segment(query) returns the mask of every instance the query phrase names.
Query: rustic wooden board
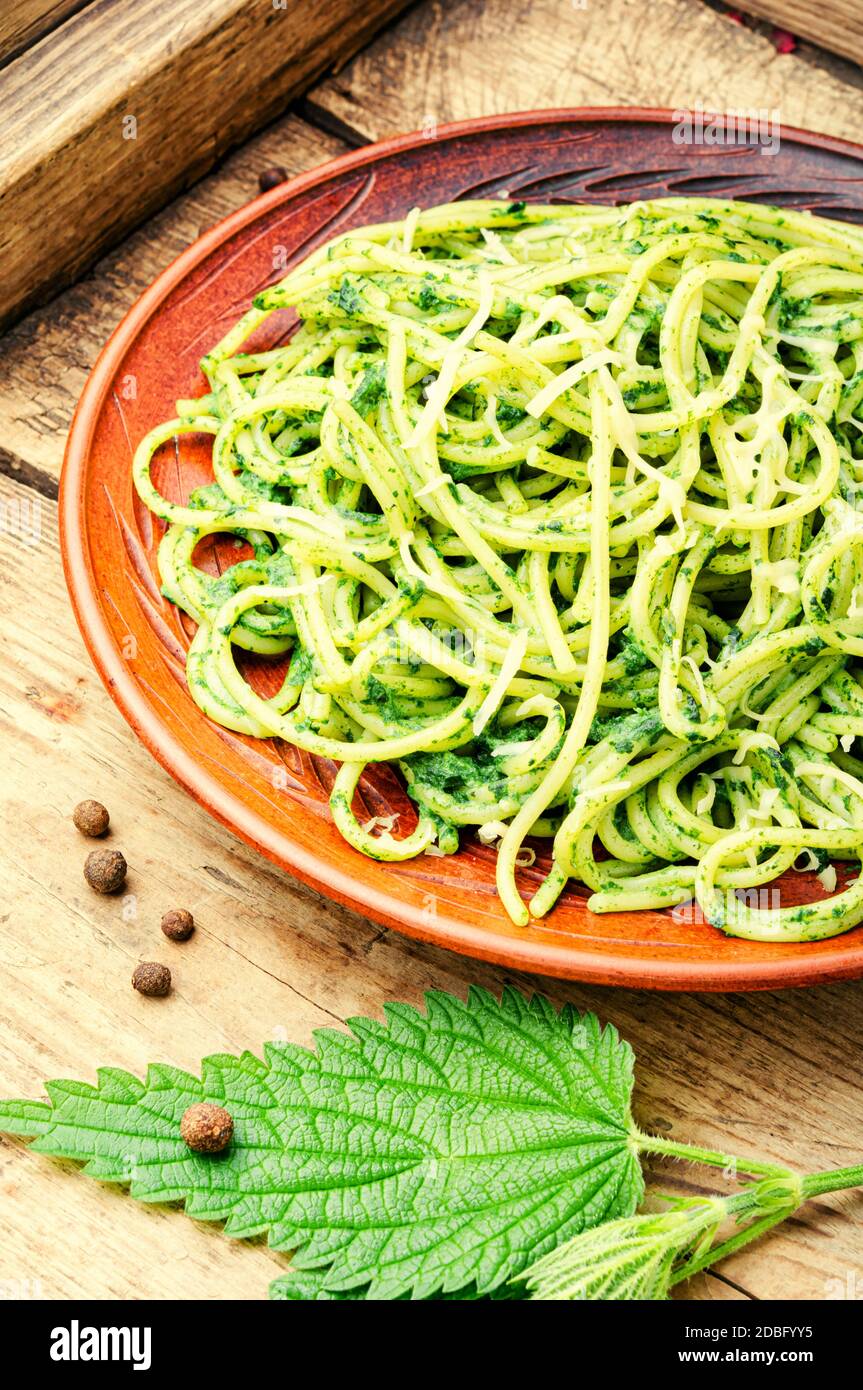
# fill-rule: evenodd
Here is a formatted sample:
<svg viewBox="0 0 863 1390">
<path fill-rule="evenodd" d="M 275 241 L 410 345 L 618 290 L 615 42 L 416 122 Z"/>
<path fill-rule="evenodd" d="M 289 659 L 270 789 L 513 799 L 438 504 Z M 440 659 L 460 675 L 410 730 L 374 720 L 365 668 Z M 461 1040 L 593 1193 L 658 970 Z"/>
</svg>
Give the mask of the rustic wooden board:
<svg viewBox="0 0 863 1390">
<path fill-rule="evenodd" d="M 83 8 L 91 0 L 5 0 L 0 16 L 0 65 L 38 41 L 75 12 Z"/>
<path fill-rule="evenodd" d="M 795 35 L 807 38 L 829 50 L 843 55 L 859 63 L 863 63 L 863 10 L 858 0 L 744 0 L 741 8 L 747 12 L 770 21 Z"/>
<path fill-rule="evenodd" d="M 234 0 L 175 0 L 167 7 L 156 0 L 131 7 L 122 0 L 105 0 L 97 7 L 87 7 L 0 71 L 0 252 L 4 265 L 0 304 L 0 325 L 80 274 L 101 251 L 212 166 L 225 151 L 273 117 L 319 73 L 355 50 L 405 0 L 368 0 L 360 7 L 351 0 L 305 0 L 285 6 Z"/>
<path fill-rule="evenodd" d="M 292 172 L 338 153 L 340 143 L 292 117 L 266 133 L 110 256 L 90 276 L 0 340 L 1 467 L 29 484 L 0 479 L 0 499 L 41 501 L 41 540 L 30 549 L 8 531 L 0 536 L 0 614 L 5 662 L 0 671 L 0 751 L 8 810 L 0 843 L 5 904 L 0 915 L 0 1094 L 39 1095 L 42 1077 L 60 1074 L 89 1079 L 108 1060 L 136 1071 L 156 1057 L 192 1068 L 208 1050 L 253 1047 L 275 1034 L 308 1043 L 311 1029 L 362 1011 L 378 1015 L 384 998 L 418 1000 L 429 986 L 463 991 L 472 978 L 498 991 L 504 982 L 545 987 L 555 1001 L 570 1000 L 616 1023 L 639 1053 L 636 1113 L 645 1129 L 811 1167 L 851 1162 L 863 1151 L 858 1079 L 863 1015 L 859 984 L 764 996 L 661 996 L 522 980 L 380 931 L 274 870 L 196 808 L 137 744 L 96 679 L 68 611 L 54 538 L 55 512 L 49 494 L 58 474 L 64 430 L 88 366 L 127 305 L 197 231 L 254 194 L 258 169 L 280 162 Z M 45 1297 L 259 1297 L 282 1261 L 261 1247 L 235 1244 L 173 1212 L 142 1207 L 8 1141 L 0 1142 L 0 1280 L 40 1279 Z M 386 39 L 386 80 L 405 79 L 392 102 L 382 82 L 362 96 L 375 110 L 351 117 L 372 129 L 383 109 L 392 129 L 419 125 L 432 88 L 453 115 L 479 114 L 502 89 L 501 107 L 626 98 L 623 90 L 599 97 L 586 70 L 567 92 L 524 87 L 513 40 L 505 57 L 478 5 L 472 32 L 459 5 L 451 4 L 449 30 L 442 34 L 439 9 L 428 5 L 428 25 Z M 686 1292 L 700 1298 L 823 1298 L 829 1281 L 863 1277 L 863 1201 L 856 1195 L 823 1198 L 761 1245 L 742 1252 Z M 631 24 L 630 43 L 614 49 L 612 81 L 640 101 L 667 101 L 641 57 L 673 42 L 680 90 L 698 99 L 701 8 L 697 2 L 624 6 L 614 0 L 608 8 Z M 127 851 L 139 917 L 126 923 L 114 903 L 90 895 L 79 874 L 86 847 L 67 822 L 68 810 L 83 795 L 101 796 L 114 812 L 116 843 Z M 127 986 L 133 961 L 161 946 L 156 921 L 167 900 L 195 911 L 200 933 L 187 946 L 170 948 L 178 989 L 165 1001 L 139 1000 Z M 532 32 L 520 7 L 509 8 L 518 43 L 544 58 L 556 29 L 569 22 L 563 0 L 554 12 L 544 0 Z M 821 128 L 847 135 L 861 94 L 843 86 L 830 89 Z M 760 77 L 748 36 L 719 72 L 718 101 L 737 64 L 749 64 L 749 102 L 756 103 Z M 794 56 L 786 62 L 802 103 L 815 101 L 821 76 Z M 657 1164 L 664 1186 L 702 1180 L 702 1171 Z M 456 89 L 473 72 L 467 108 Z"/>
<path fill-rule="evenodd" d="M 562 0 L 532 0 L 531 5 L 513 5 L 507 0 L 436 0 L 413 8 L 338 74 L 319 84 L 307 99 L 306 110 L 354 139 L 371 139 L 476 115 L 530 108 L 626 104 L 684 108 L 777 110 L 782 122 L 858 141 L 863 133 L 863 92 L 791 56 L 778 55 L 768 39 L 727 19 L 696 0 L 605 0 L 578 5 Z"/>
<path fill-rule="evenodd" d="M 248 142 L 221 167 L 217 175 L 205 179 L 104 259 L 95 271 L 59 297 L 47 309 L 31 314 L 0 338 L 0 470 L 11 471 L 17 465 L 42 471 L 41 486 L 50 488 L 59 478 L 66 430 L 93 361 L 124 313 L 160 271 L 206 228 L 258 194 L 258 173 L 278 164 L 290 175 L 336 156 L 347 148 L 344 143 L 290 116 Z"/>
</svg>

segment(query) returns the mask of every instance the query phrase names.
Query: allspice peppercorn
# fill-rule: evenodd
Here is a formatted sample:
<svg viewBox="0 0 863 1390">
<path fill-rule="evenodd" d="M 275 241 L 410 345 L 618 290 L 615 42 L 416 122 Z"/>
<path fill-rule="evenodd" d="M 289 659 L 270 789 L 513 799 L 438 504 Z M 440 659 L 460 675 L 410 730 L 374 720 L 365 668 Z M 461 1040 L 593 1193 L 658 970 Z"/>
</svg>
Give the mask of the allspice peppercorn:
<svg viewBox="0 0 863 1390">
<path fill-rule="evenodd" d="M 101 849 L 92 851 L 87 857 L 84 867 L 84 875 L 88 885 L 97 892 L 104 894 L 117 892 L 125 882 L 127 870 L 127 863 L 122 853 L 117 850 Z"/>
<path fill-rule="evenodd" d="M 199 1153 L 217 1153 L 223 1151 L 229 1144 L 233 1136 L 234 1124 L 231 1115 L 224 1109 L 212 1103 L 201 1102 L 193 1105 L 186 1110 L 181 1121 L 180 1130 L 183 1140 L 192 1151 Z"/>
<path fill-rule="evenodd" d="M 96 838 L 103 836 L 108 830 L 110 817 L 107 809 L 100 803 L 92 799 L 85 799 L 75 807 L 72 816 L 73 822 L 79 832 L 86 836 Z"/>
<path fill-rule="evenodd" d="M 149 996 L 164 996 L 168 994 L 171 988 L 171 972 L 165 965 L 155 962 L 141 962 L 136 967 L 132 976 L 132 985 L 135 990 L 142 994 Z"/>
<path fill-rule="evenodd" d="M 269 191 L 274 188 L 287 181 L 288 175 L 286 170 L 281 166 L 274 166 L 262 171 L 259 175 L 258 180 L 259 188 L 262 193 Z"/>
<path fill-rule="evenodd" d="M 171 909 L 164 914 L 161 920 L 161 929 L 164 935 L 169 939 L 176 942 L 184 942 L 191 936 L 194 930 L 194 920 L 192 914 L 184 909 Z"/>
</svg>

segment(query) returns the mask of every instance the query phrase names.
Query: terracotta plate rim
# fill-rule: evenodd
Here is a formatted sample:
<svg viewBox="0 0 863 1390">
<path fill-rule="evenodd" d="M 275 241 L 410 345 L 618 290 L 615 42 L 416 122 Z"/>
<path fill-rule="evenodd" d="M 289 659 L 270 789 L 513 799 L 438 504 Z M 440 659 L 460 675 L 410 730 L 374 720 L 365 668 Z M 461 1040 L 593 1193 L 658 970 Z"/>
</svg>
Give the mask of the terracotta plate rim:
<svg viewBox="0 0 863 1390">
<path fill-rule="evenodd" d="M 126 721 L 161 766 L 215 818 L 266 857 L 327 896 L 404 935 L 512 969 L 590 983 L 659 990 L 725 992 L 788 988 L 851 980 L 863 976 L 863 941 L 851 943 L 840 956 L 813 957 L 810 966 L 798 955 L 784 959 L 723 962 L 667 961 L 621 950 L 607 956 L 580 948 L 571 936 L 560 942 L 531 940 L 529 927 L 522 938 L 470 925 L 440 911 L 432 929 L 407 919 L 400 909 L 396 880 L 391 894 L 358 882 L 347 865 L 324 861 L 306 851 L 245 804 L 187 752 L 149 705 L 117 648 L 101 609 L 97 580 L 90 562 L 84 501 L 89 454 L 96 424 L 123 354 L 170 293 L 194 267 L 236 233 L 282 202 L 352 169 L 418 146 L 426 137 L 416 131 L 362 147 L 308 170 L 254 199 L 209 229 L 168 265 L 128 311 L 99 354 L 74 413 L 64 457 L 59 498 L 59 530 L 64 573 L 75 617 L 96 670 Z M 440 125 L 432 145 L 463 135 L 556 122 L 607 121 L 673 122 L 676 116 L 669 108 L 583 107 L 508 113 Z M 863 159 L 863 145 L 786 126 L 784 132 L 798 142 Z"/>
</svg>

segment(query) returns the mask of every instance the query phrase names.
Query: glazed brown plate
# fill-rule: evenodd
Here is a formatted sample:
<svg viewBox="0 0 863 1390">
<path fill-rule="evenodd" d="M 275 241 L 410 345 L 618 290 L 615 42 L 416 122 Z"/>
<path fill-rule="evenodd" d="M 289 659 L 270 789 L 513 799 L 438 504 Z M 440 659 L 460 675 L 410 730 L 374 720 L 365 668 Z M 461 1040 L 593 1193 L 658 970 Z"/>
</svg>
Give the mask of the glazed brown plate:
<svg viewBox="0 0 863 1390">
<path fill-rule="evenodd" d="M 354 152 L 264 194 L 208 232 L 161 275 L 127 315 L 99 357 L 79 404 L 68 443 L 61 491 L 61 533 L 66 577 L 79 625 L 100 675 L 131 726 L 163 766 L 212 814 L 276 863 L 328 895 L 401 932 L 511 967 L 588 981 L 658 989 L 737 990 L 810 984 L 863 976 L 863 927 L 824 942 L 780 946 L 727 938 L 686 910 L 592 916 L 580 887 L 571 888 L 548 918 L 523 930 L 512 925 L 497 899 L 493 851 L 468 838 L 456 856 L 390 864 L 369 861 L 346 844 L 332 824 L 326 802 L 336 768 L 280 742 L 238 736 L 210 722 L 187 694 L 183 667 L 194 624 L 160 596 L 155 555 L 163 527 L 133 495 L 131 453 L 146 430 L 173 415 L 175 399 L 204 393 L 198 361 L 245 309 L 252 296 L 326 239 L 355 225 L 404 217 L 411 207 L 470 197 L 613 203 L 669 195 L 711 195 L 779 203 L 863 223 L 863 147 L 783 128 L 778 153 L 747 146 L 676 144 L 671 112 L 598 109 L 494 117 L 442 128 L 433 138 L 412 134 Z M 187 436 L 158 453 L 153 473 L 158 486 L 178 500 L 208 477 L 208 442 Z M 383 767 L 366 776 L 360 790 L 369 815 L 401 810 L 405 829 L 412 821 L 411 807 L 393 771 Z M 824 895 L 814 875 L 790 873 L 780 883 L 783 904 Z M 270 347 L 292 330 L 289 314 L 271 316 L 255 344 Z M 535 866 L 522 871 L 521 888 L 528 897 L 550 862 L 542 850 Z M 231 554 L 229 540 L 196 558 L 212 572 Z M 274 689 L 272 672 L 246 667 L 260 689 Z M 841 866 L 840 885 L 857 866 Z"/>
</svg>

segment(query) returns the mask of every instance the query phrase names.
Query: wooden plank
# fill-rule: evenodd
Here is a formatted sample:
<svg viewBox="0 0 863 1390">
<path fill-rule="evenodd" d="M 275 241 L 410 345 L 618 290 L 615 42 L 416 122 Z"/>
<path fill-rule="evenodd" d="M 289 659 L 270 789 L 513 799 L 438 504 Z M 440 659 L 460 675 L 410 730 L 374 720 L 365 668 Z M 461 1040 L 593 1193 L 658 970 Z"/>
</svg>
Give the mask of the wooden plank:
<svg viewBox="0 0 863 1390">
<path fill-rule="evenodd" d="M 6 809 L 0 864 L 6 906 L 0 939 L 0 1095 L 41 1095 L 44 1077 L 92 1078 L 97 1065 L 116 1064 L 140 1074 L 149 1060 L 162 1060 L 193 1069 L 208 1051 L 253 1049 L 274 1036 L 309 1043 L 311 1029 L 361 1012 L 379 1017 L 384 999 L 420 1001 L 426 988 L 447 988 L 463 996 L 471 980 L 497 991 L 507 982 L 594 1009 L 633 1043 L 639 1059 L 635 1114 L 645 1130 L 814 1169 L 853 1161 L 863 1148 L 857 1060 L 863 1041 L 859 990 L 839 987 L 764 996 L 657 996 L 530 979 L 408 942 L 329 902 L 262 860 L 207 816 L 158 768 L 121 719 L 88 662 L 66 600 L 57 549 L 55 505 L 8 479 L 0 479 L 0 571 L 4 578 L 0 608 L 0 718 Z M 0 1281 L 40 1278 L 45 1297 L 260 1297 L 283 1261 L 257 1245 L 242 1249 L 176 1213 L 148 1210 L 6 1140 L 0 1144 L 0 1183 L 5 1196 Z M 711 1275 L 686 1292 L 691 1297 L 824 1297 L 825 1279 L 859 1267 L 863 1254 L 859 1199 L 840 1193 L 808 1207 L 788 1230 L 726 1262 L 720 1272 L 736 1289 Z M 130 901 L 98 897 L 86 887 L 80 869 L 89 846 L 70 825 L 70 809 L 83 796 L 95 796 L 112 810 L 112 839 L 128 858 Z M 175 990 L 166 1000 L 141 999 L 128 983 L 139 958 L 164 960 L 174 970 Z M 711 1174 L 659 1160 L 650 1168 L 654 1182 L 679 1193 L 706 1190 Z M 194 911 L 199 929 L 183 947 L 163 942 L 157 920 L 172 905 Z M 37 600 L 42 622 L 21 622 Z"/>
<path fill-rule="evenodd" d="M 258 194 L 258 173 L 278 164 L 290 175 L 343 153 L 345 144 L 289 115 L 253 139 L 223 164 L 217 174 L 209 176 L 103 260 L 92 273 L 45 308 L 37 310 L 0 338 L 0 418 L 4 424 L 0 444 L 0 470 L 10 472 L 21 461 L 47 475 L 42 484 L 59 479 L 65 433 L 92 362 L 120 319 L 153 278 L 205 229 Z"/>
<path fill-rule="evenodd" d="M 863 91 L 806 64 L 793 55 L 779 57 L 767 37 L 732 23 L 697 0 L 655 0 L 648 6 L 633 0 L 612 0 L 576 6 L 567 0 L 538 0 L 517 7 L 505 0 L 436 0 L 412 9 L 336 76 L 325 79 L 306 97 L 305 111 L 353 138 L 372 139 L 485 113 L 583 105 L 635 104 L 681 108 L 776 110 L 781 122 L 858 140 L 863 129 Z"/>
<path fill-rule="evenodd" d="M 858 0 L 745 0 L 741 7 L 744 11 L 767 20 L 795 35 L 806 38 L 829 50 L 843 55 L 858 63 L 863 63 L 863 10 Z"/>
<path fill-rule="evenodd" d="M 0 16 L 0 64 L 4 63 L 41 39 L 78 10 L 83 8 L 91 0 L 5 0 Z"/>
<path fill-rule="evenodd" d="M 4 266 L 0 300 L 0 326 L 81 274 L 99 253 L 212 166 L 225 151 L 283 110 L 286 103 L 328 66 L 354 51 L 405 0 L 369 0 L 361 7 L 348 0 L 305 0 L 289 5 L 249 4 L 244 0 L 175 0 L 168 8 L 156 1 L 130 6 L 123 0 L 105 0 L 96 8 L 86 8 L 0 72 L 0 253 Z"/>
</svg>

